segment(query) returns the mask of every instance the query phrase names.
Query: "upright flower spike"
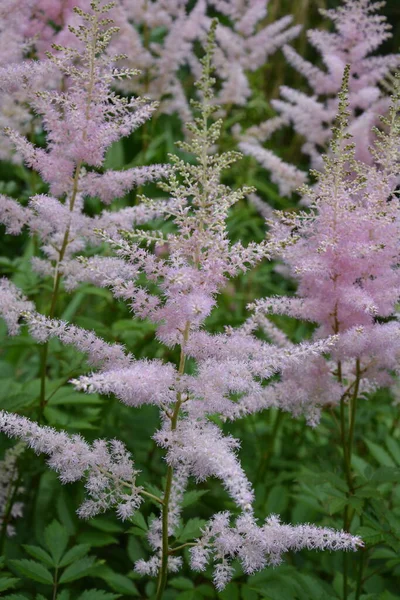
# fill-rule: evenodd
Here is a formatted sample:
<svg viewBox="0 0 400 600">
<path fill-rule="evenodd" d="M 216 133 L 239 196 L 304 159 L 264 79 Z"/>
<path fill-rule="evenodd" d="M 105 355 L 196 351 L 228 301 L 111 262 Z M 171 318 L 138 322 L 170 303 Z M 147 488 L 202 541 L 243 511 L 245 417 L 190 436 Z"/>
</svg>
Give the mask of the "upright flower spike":
<svg viewBox="0 0 400 600">
<path fill-rule="evenodd" d="M 161 600 L 169 571 L 176 572 L 181 566 L 180 548 L 171 543 L 181 523 L 183 494 L 191 479 L 203 481 L 211 477 L 217 478 L 236 508 L 236 514 L 217 514 L 210 520 L 199 539 L 192 542 L 192 568 L 202 571 L 211 557 L 216 560 L 215 585 L 221 590 L 233 576 L 232 560 L 238 557 L 247 573 L 279 561 L 283 552 L 304 548 L 357 549 L 362 541 L 346 533 L 305 526 L 285 526 L 271 516 L 263 526 L 258 526 L 254 514 L 254 491 L 238 457 L 238 441 L 223 432 L 212 417 L 225 421 L 235 419 L 264 408 L 276 400 L 264 384 L 272 375 L 283 369 L 304 364 L 331 348 L 335 340 L 329 339 L 293 347 L 280 343 L 279 347 L 251 336 L 252 324 L 216 335 L 206 332 L 206 321 L 228 279 L 251 267 L 289 244 L 287 238 L 244 245 L 230 242 L 226 222 L 230 207 L 251 190 L 245 189 L 232 190 L 220 182 L 221 172 L 240 156 L 235 151 L 218 155 L 215 149 L 222 121 L 212 122 L 211 117 L 216 108 L 213 93 L 212 60 L 217 23 L 213 22 L 209 36 L 199 85 L 202 100 L 194 103 L 196 116 L 188 128 L 192 137 L 180 147 L 194 156 L 191 162 L 172 155 L 168 179 L 162 186 L 171 199 L 160 206 L 160 214 L 170 221 L 170 233 L 144 231 L 137 228 L 114 235 L 101 234 L 115 252 L 115 257 L 95 257 L 82 262 L 74 277 L 111 288 L 116 297 L 127 300 L 137 318 L 149 318 L 157 327 L 156 335 L 160 343 L 178 349 L 179 357 L 176 365 L 158 360 L 137 360 L 123 352 L 120 346 L 107 344 L 89 332 L 56 320 L 24 312 L 33 336 L 43 342 L 54 336 L 88 354 L 91 362 L 101 370 L 78 378 L 72 382 L 78 390 L 115 395 L 125 404 L 139 408 L 143 403 L 159 407 L 161 426 L 152 438 L 166 453 L 167 470 L 163 498 L 157 498 L 136 484 L 136 469 L 121 443 L 97 440 L 90 445 L 82 438 L 37 425 L 26 418 L 4 412 L 0 413 L 0 431 L 24 441 L 35 450 L 49 456 L 49 466 L 58 472 L 63 483 L 85 478 L 88 497 L 78 513 L 85 518 L 112 507 L 120 518 L 130 517 L 145 497 L 162 505 L 161 513 L 149 529 L 148 541 L 155 554 L 147 561 L 141 559 L 136 566 L 140 573 L 158 576 L 157 600 Z M 158 203 L 145 200 L 152 210 Z M 189 358 L 192 366 L 189 373 L 186 368 Z"/>
<path fill-rule="evenodd" d="M 388 116 L 383 119 L 384 131 L 375 130 L 377 141 L 372 151 L 375 165 L 369 166 L 354 160 L 355 148 L 348 131 L 348 90 L 349 66 L 345 71 L 342 90 L 339 96 L 339 114 L 331 146 L 331 154 L 324 158 L 324 172 L 315 174 L 319 177 L 315 188 L 303 190 L 310 200 L 310 212 L 297 214 L 278 213 L 278 219 L 271 224 L 271 237 L 276 240 L 296 232 L 296 239 L 293 244 L 284 248 L 280 255 L 298 284 L 296 298 L 277 297 L 265 299 L 254 304 L 256 314 L 280 313 L 315 322 L 318 326 L 315 336 L 321 338 L 333 334 L 339 334 L 339 339 L 328 362 L 319 357 L 309 363 L 306 371 L 308 377 L 295 369 L 285 371 L 282 382 L 275 385 L 275 390 L 284 406 L 296 413 L 309 409 L 313 421 L 318 413 L 318 405 L 335 405 L 355 391 L 359 393 L 390 383 L 392 370 L 397 372 L 400 347 L 400 330 L 395 310 L 400 294 L 400 272 L 398 266 L 400 259 L 400 225 L 397 186 L 400 155 L 399 78 Z"/>
<path fill-rule="evenodd" d="M 8 128 L 8 136 L 29 167 L 38 171 L 50 188 L 50 195 L 43 194 L 32 197 L 28 207 L 23 209 L 15 200 L 0 196 L 0 217 L 11 233 L 18 233 L 25 222 L 34 234 L 38 234 L 42 241 L 43 258 L 34 258 L 34 266 L 42 275 L 51 275 L 56 282 L 54 292 L 56 296 L 63 269 L 76 252 L 81 252 L 86 246 L 98 243 L 94 230 L 100 227 L 111 232 L 122 222 L 129 223 L 139 222 L 155 216 L 155 212 L 146 213 L 142 207 L 138 210 L 133 207 L 111 216 L 106 212 L 92 220 L 84 214 L 84 197 L 97 196 L 106 203 L 124 195 L 133 187 L 166 175 L 166 167 L 162 165 L 133 168 L 121 172 L 103 169 L 105 153 L 112 143 L 131 133 L 151 116 L 156 105 L 139 98 L 127 99 L 116 94 L 112 88 L 114 81 L 136 75 L 133 70 L 115 68 L 115 62 L 123 57 L 111 56 L 108 52 L 113 35 L 118 31 L 107 14 L 114 9 L 114 3 L 106 4 L 97 1 L 91 2 L 87 13 L 77 6 L 74 10 L 76 26 L 69 25 L 69 36 L 75 38 L 75 44 L 70 46 L 54 45 L 54 53 L 48 52 L 47 63 L 64 83 L 65 91 L 47 90 L 36 91 L 40 82 L 36 81 L 29 100 L 34 111 L 41 116 L 47 136 L 47 147 L 43 149 L 35 146 L 17 131 Z M 43 72 L 40 64 L 28 62 L 18 66 L 16 76 L 25 86 Z M 7 91 L 15 84 L 10 69 L 0 72 L 0 87 Z"/>
<path fill-rule="evenodd" d="M 321 57 L 325 70 L 305 60 L 292 48 L 286 45 L 283 49 L 287 61 L 307 79 L 313 95 L 285 86 L 281 86 L 281 99 L 270 102 L 277 111 L 281 120 L 292 127 L 305 140 L 301 150 L 310 158 L 312 168 L 322 169 L 321 149 L 327 149 L 331 135 L 331 130 L 338 108 L 337 98 L 345 65 L 350 64 L 349 81 L 349 117 L 348 128 L 356 144 L 356 158 L 370 165 L 374 159 L 369 150 L 373 140 L 372 127 L 379 123 L 379 116 L 387 113 L 391 99 L 384 93 L 381 83 L 400 65 L 400 54 L 372 55 L 391 35 L 391 27 L 384 16 L 377 13 L 386 3 L 372 0 L 342 0 L 342 5 L 332 10 L 320 10 L 321 14 L 331 19 L 336 31 L 330 32 L 317 29 L 308 31 L 308 40 Z M 254 157 L 262 166 L 272 173 L 271 178 L 278 185 L 282 196 L 292 192 L 305 181 L 306 174 L 293 166 L 285 163 L 279 164 L 276 156 L 261 145 L 269 139 L 263 132 L 269 121 L 244 132 L 240 147 L 244 153 Z M 271 120 L 275 130 L 282 127 L 276 117 Z"/>
</svg>

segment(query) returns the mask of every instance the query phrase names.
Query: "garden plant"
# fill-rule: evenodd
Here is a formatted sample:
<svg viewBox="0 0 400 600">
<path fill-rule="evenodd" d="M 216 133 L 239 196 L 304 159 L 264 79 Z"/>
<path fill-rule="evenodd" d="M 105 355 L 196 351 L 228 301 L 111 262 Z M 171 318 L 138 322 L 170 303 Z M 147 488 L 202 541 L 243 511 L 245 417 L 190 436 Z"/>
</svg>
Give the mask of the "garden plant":
<svg viewBox="0 0 400 600">
<path fill-rule="evenodd" d="M 400 8 L 396 1 L 341 0 L 217 0 L 1 0 L 0 19 L 0 597 L 9 600 L 109 600 L 131 598 L 155 600 L 393 600 L 400 597 L 400 204 Z"/>
</svg>

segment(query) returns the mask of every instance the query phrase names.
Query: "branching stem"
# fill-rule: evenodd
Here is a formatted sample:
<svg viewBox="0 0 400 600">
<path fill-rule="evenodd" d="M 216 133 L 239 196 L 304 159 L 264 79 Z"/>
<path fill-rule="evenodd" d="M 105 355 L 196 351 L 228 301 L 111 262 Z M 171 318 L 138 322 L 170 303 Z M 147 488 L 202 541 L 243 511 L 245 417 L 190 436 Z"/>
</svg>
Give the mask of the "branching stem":
<svg viewBox="0 0 400 600">
<path fill-rule="evenodd" d="M 163 501 L 162 520 L 162 554 L 158 582 L 156 600 L 161 600 L 166 586 L 168 569 L 168 555 L 170 554 L 168 525 L 169 519 L 169 505 L 171 494 L 173 478 L 173 467 L 169 465 L 167 471 L 167 475 Z M 185 368 L 186 358 L 184 347 L 189 337 L 190 323 L 187 321 L 183 336 L 183 343 L 182 343 L 179 363 L 178 374 L 183 376 Z M 171 431 L 175 430 L 177 425 L 180 409 L 183 401 L 181 392 L 177 392 L 177 399 L 171 419 Z"/>
</svg>

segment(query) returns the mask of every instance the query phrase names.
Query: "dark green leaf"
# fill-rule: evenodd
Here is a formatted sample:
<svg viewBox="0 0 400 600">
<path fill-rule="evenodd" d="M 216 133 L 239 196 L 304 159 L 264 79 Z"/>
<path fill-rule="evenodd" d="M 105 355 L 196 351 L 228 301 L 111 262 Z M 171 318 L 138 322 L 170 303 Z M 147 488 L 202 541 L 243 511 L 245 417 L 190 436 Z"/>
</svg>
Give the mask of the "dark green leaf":
<svg viewBox="0 0 400 600">
<path fill-rule="evenodd" d="M 201 528 L 205 525 L 206 521 L 202 519 L 198 518 L 194 518 L 188 520 L 184 527 L 180 529 L 177 533 L 177 541 L 184 542 L 198 538 L 201 534 Z"/>
<path fill-rule="evenodd" d="M 58 521 L 54 520 L 50 525 L 46 527 L 44 534 L 44 539 L 45 543 L 53 558 L 56 564 L 59 564 L 61 558 L 65 552 L 68 542 L 69 537 L 68 533 L 63 525 L 61 525 Z"/>
<path fill-rule="evenodd" d="M 91 557 L 84 557 L 78 561 L 68 566 L 62 574 L 59 580 L 60 583 L 67 583 L 81 578 L 87 575 L 93 566 L 95 558 Z"/>
<path fill-rule="evenodd" d="M 194 585 L 191 580 L 184 577 L 174 577 L 169 581 L 169 585 L 174 588 L 182 590 L 194 589 Z"/>
<path fill-rule="evenodd" d="M 47 584 L 53 584 L 53 578 L 49 570 L 40 563 L 31 560 L 25 559 L 20 560 L 13 560 L 9 561 L 10 565 L 17 570 L 17 572 L 24 576 L 39 582 Z"/>
<path fill-rule="evenodd" d="M 28 554 L 44 563 L 44 564 L 51 567 L 56 566 L 56 563 L 52 557 L 42 548 L 38 546 L 28 545 L 23 545 L 23 547 Z"/>
<path fill-rule="evenodd" d="M 79 560 L 84 556 L 90 551 L 90 544 L 80 544 L 75 546 L 66 552 L 62 558 L 59 564 L 60 567 L 64 567 L 75 561 Z"/>
<path fill-rule="evenodd" d="M 19 580 L 18 578 L 8 577 L 1 577 L 0 580 L 0 592 L 7 590 L 11 588 L 15 587 Z"/>
</svg>

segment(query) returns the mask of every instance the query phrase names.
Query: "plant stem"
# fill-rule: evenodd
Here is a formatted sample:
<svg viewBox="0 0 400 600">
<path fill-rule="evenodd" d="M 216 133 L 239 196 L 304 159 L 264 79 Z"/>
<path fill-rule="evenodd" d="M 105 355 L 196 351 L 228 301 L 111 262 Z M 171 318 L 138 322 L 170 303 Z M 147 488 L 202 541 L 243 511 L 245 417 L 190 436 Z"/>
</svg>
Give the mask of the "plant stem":
<svg viewBox="0 0 400 600">
<path fill-rule="evenodd" d="M 356 359 L 356 376 L 354 381 L 342 396 L 340 402 L 340 426 L 344 468 L 347 484 L 349 489 L 348 496 L 354 495 L 354 486 L 352 474 L 352 454 L 354 438 L 357 402 L 361 375 L 360 360 Z M 343 600 L 347 600 L 349 588 L 348 585 L 348 557 L 346 553 L 343 554 Z M 349 432 L 346 431 L 345 406 L 345 400 L 351 388 L 354 388 L 350 398 L 350 409 Z M 349 505 L 344 506 L 343 523 L 343 527 L 345 531 L 349 531 L 351 525 L 352 517 L 349 510 Z M 338 375 L 341 371 L 338 364 Z"/>
<path fill-rule="evenodd" d="M 168 544 L 169 534 L 168 530 L 169 512 L 169 504 L 171 493 L 173 478 L 173 468 L 168 465 L 166 482 L 163 500 L 162 519 L 162 554 L 158 582 L 156 600 L 161 600 L 164 592 L 167 580 L 168 568 L 169 542 Z M 183 375 L 185 367 L 186 358 L 184 348 L 189 336 L 190 327 L 190 323 L 187 321 L 183 336 L 179 365 L 178 374 Z M 177 399 L 171 419 L 171 431 L 175 430 L 177 425 L 180 409 L 183 401 L 181 392 L 177 392 Z"/>
<path fill-rule="evenodd" d="M 55 269 L 51 299 L 51 303 L 48 315 L 50 319 L 54 318 L 61 280 L 60 265 L 65 255 L 69 241 L 70 229 L 68 225 L 64 233 L 63 241 L 59 251 L 59 255 Z M 43 417 L 44 410 L 47 404 L 46 395 L 46 385 L 47 363 L 49 342 L 47 340 L 43 347 L 41 359 L 40 372 L 41 387 L 40 388 L 40 401 L 38 422 L 40 423 Z M 78 192 L 79 179 L 82 167 L 82 162 L 80 161 L 76 166 L 71 197 L 69 204 L 69 209 L 72 214 L 74 208 Z"/>
<path fill-rule="evenodd" d="M 53 593 L 52 600 L 56 600 L 58 585 L 58 567 L 56 567 L 54 577 L 53 589 Z"/>
<path fill-rule="evenodd" d="M 92 38 L 90 46 L 89 71 L 85 114 L 86 124 L 82 134 L 83 141 L 86 141 L 87 137 L 88 123 L 90 119 L 90 112 L 95 84 L 96 45 L 98 29 L 98 18 L 95 16 L 92 27 Z M 70 226 L 67 225 L 63 238 L 58 258 L 55 269 L 49 314 L 49 318 L 54 318 L 61 280 L 60 265 L 64 259 L 67 248 L 70 241 Z M 41 381 L 39 415 L 38 422 L 42 420 L 45 407 L 47 403 L 46 398 L 46 383 L 48 348 L 48 340 L 44 346 L 43 352 L 41 357 L 40 376 Z M 69 202 L 69 212 L 73 212 L 79 189 L 79 180 L 83 164 L 83 160 L 79 160 L 76 164 L 72 187 L 71 196 Z"/>
<path fill-rule="evenodd" d="M 145 496 L 153 500 L 154 501 L 163 505 L 164 503 L 164 501 L 156 496 L 150 493 L 143 490 L 139 493 L 141 493 L 141 495 Z"/>
<path fill-rule="evenodd" d="M 356 591 L 355 600 L 359 600 L 361 595 L 362 590 L 363 578 L 364 567 L 366 558 L 366 549 L 362 548 L 360 552 L 361 552 L 359 565 L 359 569 L 357 579 L 357 584 Z"/>
<path fill-rule="evenodd" d="M 276 416 L 271 434 L 269 440 L 266 451 L 262 457 L 260 467 L 258 473 L 257 481 L 261 481 L 265 474 L 268 468 L 271 459 L 273 455 L 274 448 L 276 439 L 279 431 L 280 426 L 283 420 L 284 414 L 282 411 L 278 411 Z"/>
</svg>

